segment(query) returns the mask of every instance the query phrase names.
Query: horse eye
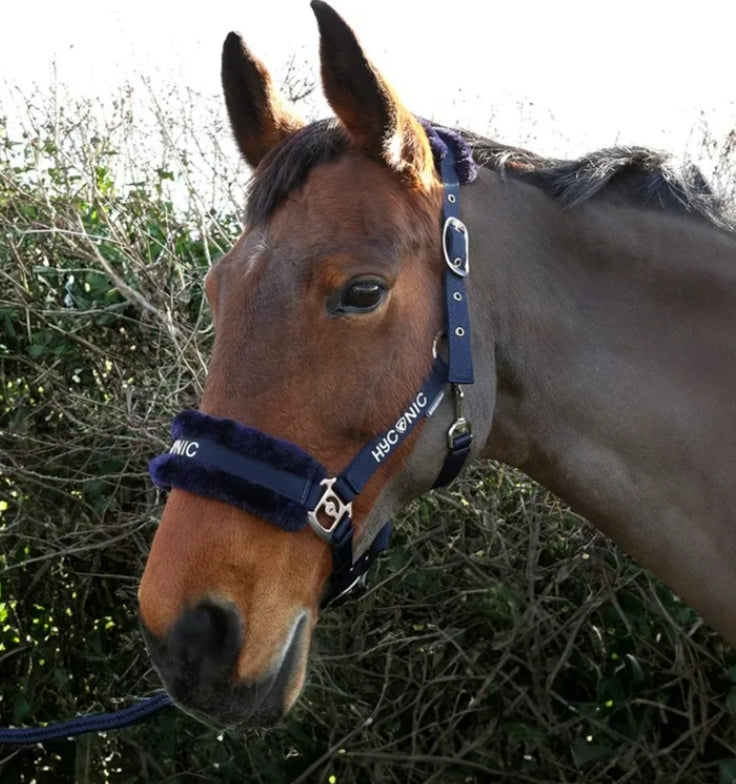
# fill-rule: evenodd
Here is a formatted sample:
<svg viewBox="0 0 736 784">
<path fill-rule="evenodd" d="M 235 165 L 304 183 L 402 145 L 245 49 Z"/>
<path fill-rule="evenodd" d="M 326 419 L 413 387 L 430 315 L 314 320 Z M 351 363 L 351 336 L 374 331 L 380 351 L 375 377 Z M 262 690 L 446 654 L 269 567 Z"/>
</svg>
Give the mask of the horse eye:
<svg viewBox="0 0 736 784">
<path fill-rule="evenodd" d="M 359 280 L 351 283 L 347 286 L 343 293 L 342 299 L 338 308 L 338 312 L 351 313 L 367 312 L 375 309 L 383 300 L 386 290 L 384 286 L 381 282 L 374 280 Z"/>
</svg>

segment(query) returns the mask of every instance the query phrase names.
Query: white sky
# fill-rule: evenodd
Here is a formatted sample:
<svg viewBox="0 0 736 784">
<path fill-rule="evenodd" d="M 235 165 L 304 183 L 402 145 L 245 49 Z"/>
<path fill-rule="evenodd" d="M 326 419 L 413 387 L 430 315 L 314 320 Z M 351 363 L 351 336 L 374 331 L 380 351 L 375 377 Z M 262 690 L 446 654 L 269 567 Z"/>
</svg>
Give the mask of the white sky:
<svg viewBox="0 0 736 784">
<path fill-rule="evenodd" d="M 693 144 L 692 128 L 705 120 L 719 139 L 736 124 L 736 89 L 734 85 L 732 3 L 705 0 L 695 3 L 633 1 L 595 2 L 520 0 L 488 2 L 481 0 L 334 0 L 334 6 L 356 30 L 368 53 L 414 111 L 447 124 L 458 123 L 510 143 L 522 143 L 542 153 L 572 155 L 615 143 L 645 144 L 684 155 Z M 309 61 L 316 77 L 317 31 L 307 0 L 224 0 L 200 2 L 37 0 L 30 2 L 6 2 L 0 17 L 0 81 L 18 83 L 25 91 L 34 82 L 45 87 L 55 78 L 84 95 L 106 95 L 120 82 L 140 80 L 140 73 L 163 83 L 180 82 L 210 96 L 219 92 L 219 50 L 227 31 L 235 29 L 278 76 L 291 54 Z"/>
</svg>

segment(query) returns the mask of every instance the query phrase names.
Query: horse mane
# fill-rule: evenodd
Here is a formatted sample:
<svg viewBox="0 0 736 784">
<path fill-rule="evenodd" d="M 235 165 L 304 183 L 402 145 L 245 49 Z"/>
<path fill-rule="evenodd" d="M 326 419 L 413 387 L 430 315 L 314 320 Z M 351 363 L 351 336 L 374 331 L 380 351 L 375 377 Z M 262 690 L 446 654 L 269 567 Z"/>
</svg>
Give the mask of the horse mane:
<svg viewBox="0 0 736 784">
<path fill-rule="evenodd" d="M 736 229 L 733 218 L 727 214 L 723 201 L 715 194 L 699 168 L 691 163 L 675 166 L 671 156 L 645 147 L 623 146 L 602 149 L 573 160 L 545 158 L 522 148 L 504 145 L 468 132 L 462 133 L 471 144 L 477 161 L 504 176 L 508 175 L 528 182 L 540 188 L 569 208 L 599 197 L 647 209 L 686 213 L 704 218 L 720 228 Z"/>
<path fill-rule="evenodd" d="M 736 221 L 726 214 L 725 205 L 713 192 L 700 170 L 693 164 L 675 167 L 669 156 L 644 147 L 616 147 L 599 150 L 574 160 L 545 158 L 522 148 L 502 144 L 467 131 L 459 131 L 472 147 L 475 159 L 481 165 L 497 172 L 535 185 L 570 209 L 590 200 L 604 198 L 641 208 L 684 213 L 701 217 L 722 228 L 736 231 Z M 248 187 L 246 223 L 252 225 L 267 220 L 287 196 L 302 186 L 313 167 L 335 159 L 351 146 L 344 129 L 336 119 L 315 121 L 302 128 L 271 151 L 256 169 Z"/>
</svg>

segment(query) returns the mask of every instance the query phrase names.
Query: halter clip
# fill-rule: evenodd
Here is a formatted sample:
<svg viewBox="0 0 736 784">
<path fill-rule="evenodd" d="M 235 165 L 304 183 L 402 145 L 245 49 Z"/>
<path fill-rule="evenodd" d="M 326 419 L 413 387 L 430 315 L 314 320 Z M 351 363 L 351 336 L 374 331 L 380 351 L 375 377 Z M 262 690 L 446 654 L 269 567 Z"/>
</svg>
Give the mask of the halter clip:
<svg viewBox="0 0 736 784">
<path fill-rule="evenodd" d="M 464 392 L 462 388 L 459 384 L 452 384 L 454 396 L 454 410 L 455 418 L 447 433 L 449 449 L 453 451 L 458 437 L 464 435 L 472 435 L 472 428 L 471 423 L 464 415 Z"/>
</svg>

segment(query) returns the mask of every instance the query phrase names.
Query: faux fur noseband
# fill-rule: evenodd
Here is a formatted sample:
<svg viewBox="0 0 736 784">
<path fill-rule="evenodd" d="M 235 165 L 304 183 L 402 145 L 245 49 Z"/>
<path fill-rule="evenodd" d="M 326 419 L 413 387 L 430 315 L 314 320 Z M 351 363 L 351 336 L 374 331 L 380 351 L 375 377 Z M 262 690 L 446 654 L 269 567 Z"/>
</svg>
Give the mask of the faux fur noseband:
<svg viewBox="0 0 736 784">
<path fill-rule="evenodd" d="M 155 484 L 166 489 L 174 487 L 219 500 L 245 510 L 288 531 L 300 530 L 307 524 L 306 509 L 313 503 L 321 481 L 327 475 L 324 466 L 296 445 L 231 420 L 213 417 L 194 410 L 180 412 L 175 418 L 171 430 L 174 442 L 169 452 L 154 458 L 150 465 L 150 473 Z"/>
</svg>

